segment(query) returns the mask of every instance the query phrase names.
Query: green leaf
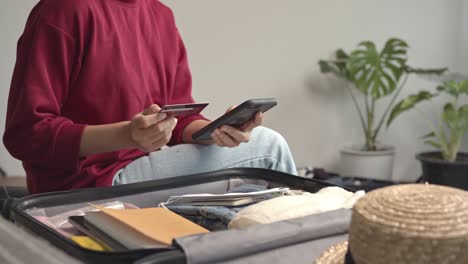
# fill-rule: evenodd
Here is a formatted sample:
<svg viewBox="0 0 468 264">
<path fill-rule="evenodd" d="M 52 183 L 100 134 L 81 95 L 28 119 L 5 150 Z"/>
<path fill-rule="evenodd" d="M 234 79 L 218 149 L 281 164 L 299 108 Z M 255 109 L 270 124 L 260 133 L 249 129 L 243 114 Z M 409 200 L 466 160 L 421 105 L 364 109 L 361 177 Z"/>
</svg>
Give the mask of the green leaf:
<svg viewBox="0 0 468 264">
<path fill-rule="evenodd" d="M 441 85 L 436 88 L 438 90 L 436 91 L 443 92 L 444 92 L 446 88 L 445 86 Z"/>
<path fill-rule="evenodd" d="M 455 108 L 455 106 L 451 103 L 447 103 L 444 107 L 444 109 L 442 115 L 442 119 L 447 125 L 449 129 L 454 129 L 454 130 L 458 129 L 458 112 Z"/>
<path fill-rule="evenodd" d="M 409 45 L 404 41 L 400 39 L 396 38 L 392 38 L 388 40 L 384 48 L 384 53 L 390 53 L 391 50 L 403 50 L 405 55 L 406 53 L 406 49 L 409 48 Z"/>
<path fill-rule="evenodd" d="M 398 83 L 406 68 L 407 54 L 408 47 L 407 43 L 399 39 L 392 38 L 387 41 L 381 52 L 378 51 L 375 44 L 370 41 L 364 41 L 359 44 L 357 49 L 350 54 L 346 67 L 349 73 L 349 76 L 359 90 L 366 95 L 371 95 L 374 99 L 378 99 L 391 93 L 396 89 Z"/>
<path fill-rule="evenodd" d="M 338 61 L 330 61 L 320 60 L 319 63 L 321 73 L 331 73 L 340 78 L 347 79 L 348 79 L 347 73 L 345 67 L 345 63 Z"/>
<path fill-rule="evenodd" d="M 447 72 L 448 70 L 448 68 L 436 68 L 430 69 L 414 68 L 407 66 L 405 70 L 408 73 L 419 75 L 441 75 Z"/>
<path fill-rule="evenodd" d="M 433 131 L 423 136 L 422 139 L 426 139 L 436 137 L 436 133 Z"/>
<path fill-rule="evenodd" d="M 346 64 L 349 57 L 349 56 L 344 50 L 340 49 L 338 49 L 335 53 L 336 59 L 337 57 L 337 61 L 335 64 L 336 66 L 343 75 L 346 76 L 346 79 L 349 79 L 349 75 L 346 68 Z"/>
<path fill-rule="evenodd" d="M 468 96 L 468 79 L 467 81 L 463 81 L 459 83 L 459 93 L 462 94 L 467 94 Z"/>
<path fill-rule="evenodd" d="M 349 56 L 343 49 L 338 49 L 335 54 L 336 54 L 336 58 L 340 60 L 346 60 L 350 57 Z"/>
<path fill-rule="evenodd" d="M 458 97 L 458 83 L 454 81 L 450 81 L 445 83 L 446 88 L 445 91 L 446 92 L 455 97 Z"/>
<path fill-rule="evenodd" d="M 387 125 L 388 128 L 393 121 L 393 120 L 402 113 L 411 109 L 417 104 L 423 101 L 429 100 L 433 98 L 435 95 L 427 91 L 422 91 L 417 94 L 411 95 L 406 98 L 402 100 L 397 104 L 395 106 L 392 110 L 386 125 Z"/>
<path fill-rule="evenodd" d="M 437 89 L 440 91 L 442 91 L 451 95 L 457 98 L 462 94 L 468 94 L 468 81 L 463 81 L 459 82 L 453 81 L 448 81 L 443 83 L 443 85 L 438 87 Z"/>
<path fill-rule="evenodd" d="M 333 71 L 333 67 L 331 63 L 327 61 L 320 60 L 319 63 L 320 69 L 322 73 L 329 73 Z"/>
<path fill-rule="evenodd" d="M 426 144 L 430 145 L 437 149 L 441 149 L 441 147 L 440 143 L 437 142 L 432 140 L 426 140 L 425 143 Z"/>
</svg>

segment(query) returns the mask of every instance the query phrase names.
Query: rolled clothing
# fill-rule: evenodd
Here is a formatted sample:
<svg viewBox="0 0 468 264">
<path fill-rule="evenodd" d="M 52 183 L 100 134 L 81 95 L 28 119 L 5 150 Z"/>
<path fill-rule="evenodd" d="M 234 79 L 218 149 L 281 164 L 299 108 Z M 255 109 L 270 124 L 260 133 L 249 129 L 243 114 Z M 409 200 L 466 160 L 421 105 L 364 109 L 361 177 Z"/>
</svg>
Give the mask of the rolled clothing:
<svg viewBox="0 0 468 264">
<path fill-rule="evenodd" d="M 277 197 L 251 205 L 240 210 L 228 225 L 228 229 L 234 229 L 243 228 L 259 224 L 267 224 L 284 220 L 302 217 L 314 214 L 341 209 L 348 209 L 352 208 L 359 198 L 365 195 L 365 191 L 359 191 L 355 193 L 350 192 L 338 187 L 327 187 L 316 193 L 305 193 L 301 195 Z"/>
</svg>

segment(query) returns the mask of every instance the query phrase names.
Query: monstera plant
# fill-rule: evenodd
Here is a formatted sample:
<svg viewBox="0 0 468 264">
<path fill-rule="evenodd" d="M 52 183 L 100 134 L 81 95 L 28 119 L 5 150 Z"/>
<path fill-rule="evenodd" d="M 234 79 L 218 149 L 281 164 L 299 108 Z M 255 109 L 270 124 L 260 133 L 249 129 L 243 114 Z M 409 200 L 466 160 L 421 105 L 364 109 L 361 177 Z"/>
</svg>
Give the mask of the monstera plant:
<svg viewBox="0 0 468 264">
<path fill-rule="evenodd" d="M 437 97 L 447 95 L 448 100 L 444 105 L 441 113 L 434 116 L 421 112 L 426 115 L 423 117 L 427 122 L 432 131 L 423 137 L 426 143 L 439 150 L 438 152 L 428 152 L 417 155 L 418 159 L 422 162 L 423 172 L 423 177 L 428 181 L 432 183 L 447 185 L 462 188 L 468 190 L 468 153 L 460 153 L 460 148 L 463 137 L 468 133 L 468 105 L 460 102 L 468 97 L 468 81 L 464 81 L 447 81 L 437 87 L 437 91 L 422 91 L 416 94 L 411 95 L 399 102 L 393 109 L 387 122 L 387 127 L 402 113 L 416 107 L 419 103 L 427 101 L 432 101 Z"/>
<path fill-rule="evenodd" d="M 390 112 L 403 88 L 404 88 L 409 76 L 413 74 L 443 74 L 447 69 L 422 69 L 414 68 L 408 65 L 408 44 L 403 40 L 396 38 L 391 38 L 386 42 L 381 50 L 378 50 L 375 44 L 370 41 L 361 42 L 356 49 L 348 53 L 341 49 L 339 49 L 335 52 L 336 58 L 329 60 L 320 60 L 319 64 L 322 73 L 331 73 L 337 77 L 347 81 L 346 87 L 352 99 L 357 112 L 359 116 L 360 123 L 363 133 L 364 144 L 360 147 L 359 151 L 372 152 L 389 150 L 391 147 L 379 146 L 377 143 L 379 135 L 389 116 Z M 381 99 L 392 96 L 386 105 L 381 105 Z M 383 110 L 381 115 L 377 117 L 377 109 L 379 108 Z M 390 162 L 393 162 L 393 153 L 391 153 L 392 157 Z M 380 167 L 374 170 L 379 171 Z"/>
<path fill-rule="evenodd" d="M 388 116 L 389 112 L 406 83 L 410 74 L 443 74 L 447 69 L 417 69 L 412 67 L 407 64 L 407 57 L 408 45 L 404 40 L 393 38 L 387 41 L 381 51 L 378 51 L 376 46 L 373 42 L 367 41 L 361 42 L 357 49 L 348 54 L 342 49 L 336 50 L 336 60 L 320 60 L 319 64 L 322 73 L 331 73 L 348 81 L 351 85 L 346 86 L 353 101 L 360 118 L 360 123 L 364 133 L 365 141 L 364 150 L 371 151 L 377 150 L 376 144 L 378 135 Z M 392 98 L 388 104 L 383 114 L 379 117 L 376 116 L 376 108 L 379 100 L 392 94 Z M 356 88 L 362 95 L 362 104 L 359 103 L 359 99 L 351 89 Z"/>
</svg>

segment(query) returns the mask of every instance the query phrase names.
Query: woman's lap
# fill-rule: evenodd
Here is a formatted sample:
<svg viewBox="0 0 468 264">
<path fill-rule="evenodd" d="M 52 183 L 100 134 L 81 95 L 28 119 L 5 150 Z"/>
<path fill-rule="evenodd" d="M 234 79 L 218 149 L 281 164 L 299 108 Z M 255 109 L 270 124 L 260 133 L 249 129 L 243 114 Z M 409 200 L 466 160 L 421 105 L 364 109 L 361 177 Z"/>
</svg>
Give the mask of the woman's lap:
<svg viewBox="0 0 468 264">
<path fill-rule="evenodd" d="M 235 148 L 224 148 L 213 145 L 183 144 L 160 150 L 135 160 L 117 174 L 114 180 L 114 185 L 138 182 L 200 173 L 235 167 L 247 167 L 264 168 L 282 171 L 292 174 L 296 174 L 296 170 L 292 156 L 288 146 L 283 137 L 273 130 L 263 127 L 257 127 L 252 133 L 252 140 L 248 143 L 244 143 Z"/>
</svg>

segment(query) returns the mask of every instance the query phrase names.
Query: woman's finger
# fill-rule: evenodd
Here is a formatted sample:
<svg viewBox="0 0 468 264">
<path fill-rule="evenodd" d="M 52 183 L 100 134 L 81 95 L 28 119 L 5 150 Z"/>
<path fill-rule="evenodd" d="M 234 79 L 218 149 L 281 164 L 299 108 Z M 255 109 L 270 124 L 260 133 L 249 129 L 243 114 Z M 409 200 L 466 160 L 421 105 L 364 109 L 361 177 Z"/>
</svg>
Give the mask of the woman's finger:
<svg viewBox="0 0 468 264">
<path fill-rule="evenodd" d="M 225 112 L 227 113 L 231 111 L 238 106 L 234 105 L 230 107 L 229 107 L 227 111 Z"/>
<path fill-rule="evenodd" d="M 257 112 L 254 119 L 250 121 L 243 126 L 242 126 L 241 130 L 247 132 L 251 132 L 254 128 L 259 126 L 262 125 L 263 121 L 263 113 L 261 112 Z"/>
<path fill-rule="evenodd" d="M 211 135 L 212 139 L 213 139 L 214 143 L 220 147 L 225 147 L 224 145 L 217 134 L 216 135 L 214 131 Z"/>
<path fill-rule="evenodd" d="M 216 129 L 214 133 L 216 134 L 224 146 L 231 147 L 235 147 L 239 145 L 239 142 L 237 142 L 227 134 L 218 129 Z"/>
<path fill-rule="evenodd" d="M 146 116 L 147 115 L 149 115 L 154 114 L 159 112 L 161 108 L 156 104 L 153 104 L 150 106 L 141 113 Z"/>
<path fill-rule="evenodd" d="M 161 121 L 165 119 L 166 118 L 166 114 L 162 113 L 164 114 L 155 113 L 157 114 L 144 115 L 141 113 L 139 114 L 138 114 L 131 120 L 133 121 L 137 128 L 144 129 L 148 128 Z"/>
<path fill-rule="evenodd" d="M 225 125 L 220 128 L 222 132 L 226 133 L 227 134 L 237 142 L 240 143 L 244 142 L 248 142 L 250 139 L 249 133 L 247 133 L 233 127 Z"/>
</svg>

